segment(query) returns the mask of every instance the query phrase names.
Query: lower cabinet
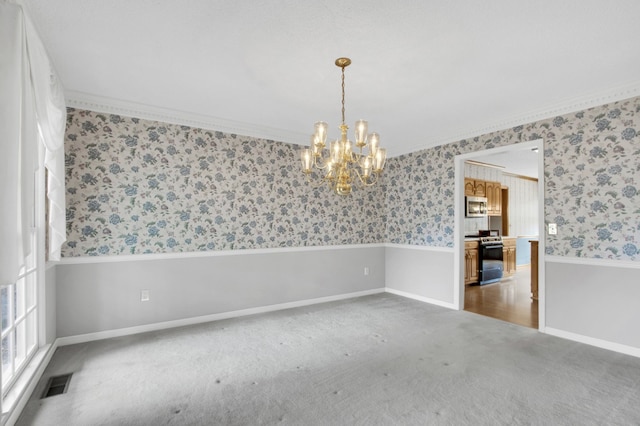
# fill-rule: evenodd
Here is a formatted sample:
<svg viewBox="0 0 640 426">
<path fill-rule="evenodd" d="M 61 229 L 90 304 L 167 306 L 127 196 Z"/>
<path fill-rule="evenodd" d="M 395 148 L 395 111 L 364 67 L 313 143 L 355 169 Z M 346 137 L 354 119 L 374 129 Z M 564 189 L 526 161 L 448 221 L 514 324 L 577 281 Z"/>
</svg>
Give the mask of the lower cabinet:
<svg viewBox="0 0 640 426">
<path fill-rule="evenodd" d="M 465 285 L 467 284 L 478 283 L 479 275 L 478 271 L 479 267 L 478 261 L 479 257 L 478 248 L 478 241 L 465 241 L 465 252 L 464 256 L 465 268 L 464 267 L 465 275 Z"/>
<path fill-rule="evenodd" d="M 511 238 L 503 237 L 503 277 L 509 277 L 515 274 L 516 270 L 516 238 Z"/>
<path fill-rule="evenodd" d="M 477 283 L 479 280 L 479 241 L 465 241 L 464 262 L 464 279 L 465 285 Z M 513 276 L 516 272 L 516 238 L 503 237 L 503 278 L 507 278 Z"/>
</svg>

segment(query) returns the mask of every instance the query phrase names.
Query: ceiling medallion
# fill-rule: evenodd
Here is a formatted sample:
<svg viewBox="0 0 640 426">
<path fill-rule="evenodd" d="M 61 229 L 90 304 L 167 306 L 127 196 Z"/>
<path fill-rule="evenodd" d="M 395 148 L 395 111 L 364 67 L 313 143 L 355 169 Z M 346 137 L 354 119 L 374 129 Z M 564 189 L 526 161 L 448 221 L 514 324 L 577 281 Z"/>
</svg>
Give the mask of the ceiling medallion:
<svg viewBox="0 0 640 426">
<path fill-rule="evenodd" d="M 377 182 L 386 162 L 386 150 L 379 147 L 379 136 L 376 132 L 368 134 L 368 123 L 364 120 L 358 120 L 355 124 L 355 144 L 347 138 L 348 127 L 345 123 L 345 68 L 351 64 L 351 60 L 347 58 L 337 58 L 334 64 L 342 69 L 342 123 L 339 127 L 342 135 L 330 144 L 330 148 L 326 150 L 327 122 L 315 122 L 315 131 L 311 138 L 310 147 L 303 150 L 301 156 L 303 172 L 310 183 L 317 178 L 321 184 L 328 184 L 333 191 L 340 195 L 347 195 L 351 193 L 354 186 L 360 187 L 371 186 Z"/>
</svg>

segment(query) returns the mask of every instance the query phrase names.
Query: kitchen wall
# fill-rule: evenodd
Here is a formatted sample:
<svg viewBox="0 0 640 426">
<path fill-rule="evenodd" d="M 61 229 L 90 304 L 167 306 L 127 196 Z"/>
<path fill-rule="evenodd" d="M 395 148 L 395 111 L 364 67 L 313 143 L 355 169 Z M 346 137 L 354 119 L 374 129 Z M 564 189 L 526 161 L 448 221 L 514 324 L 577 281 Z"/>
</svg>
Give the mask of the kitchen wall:
<svg viewBox="0 0 640 426">
<path fill-rule="evenodd" d="M 465 218 L 464 223 L 464 235 L 478 235 L 479 230 L 496 229 L 498 228 L 490 227 L 490 222 L 489 217 L 480 218 L 476 218 L 472 217 L 473 218 Z"/>
<path fill-rule="evenodd" d="M 509 188 L 509 200 L 508 204 L 509 212 L 509 236 L 537 236 L 539 223 L 538 205 L 538 181 L 534 180 L 519 178 L 514 176 L 504 175 L 502 182 L 505 186 Z"/>
</svg>

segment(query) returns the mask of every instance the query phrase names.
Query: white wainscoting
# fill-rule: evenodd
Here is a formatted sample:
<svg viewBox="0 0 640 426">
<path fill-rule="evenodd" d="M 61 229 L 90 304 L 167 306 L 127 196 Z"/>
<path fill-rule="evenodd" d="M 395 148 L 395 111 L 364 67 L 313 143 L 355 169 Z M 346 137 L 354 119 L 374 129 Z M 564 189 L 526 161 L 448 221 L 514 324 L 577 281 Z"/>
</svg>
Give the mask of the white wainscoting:
<svg viewBox="0 0 640 426">
<path fill-rule="evenodd" d="M 632 262 L 598 259 L 588 259 L 546 256 L 546 333 L 634 356 L 640 357 L 640 333 L 637 328 L 640 323 L 640 262 Z"/>
<path fill-rule="evenodd" d="M 68 344 L 281 309 L 383 292 L 387 292 L 453 309 L 454 250 L 450 248 L 381 244 L 375 245 L 288 250 L 208 256 L 189 256 L 136 259 L 81 260 L 66 261 L 56 266 L 56 304 L 58 344 Z M 637 305 L 640 295 L 640 262 L 630 262 L 545 256 L 547 296 L 545 309 L 547 323 L 542 332 L 631 355 L 640 356 L 640 335 L 637 331 L 640 315 Z M 150 290 L 150 302 L 140 302 L 140 289 Z M 363 274 L 366 266 L 370 275 Z"/>
<path fill-rule="evenodd" d="M 162 322 L 138 326 L 97 332 L 59 338 L 56 342 L 58 346 L 61 346 L 135 334 L 203 323 L 275 311 L 317 304 L 382 293 L 385 292 L 385 288 L 376 289 L 319 298 L 252 308 L 194 317 L 171 321 Z"/>
<path fill-rule="evenodd" d="M 454 287 L 453 283 L 454 277 L 454 249 L 450 248 L 387 244 L 385 252 L 385 279 L 387 291 L 396 294 L 449 308 L 456 309 L 454 302 Z"/>
<path fill-rule="evenodd" d="M 66 261 L 56 266 L 56 305 L 58 338 L 99 333 L 159 324 L 169 324 L 176 321 L 255 309 L 284 308 L 287 304 L 312 300 L 321 301 L 331 297 L 358 294 L 369 291 L 383 290 L 385 286 L 385 249 L 383 245 L 362 245 L 363 246 L 333 247 L 295 250 L 283 249 L 226 252 L 226 254 L 182 256 L 150 255 L 144 258 L 100 259 L 89 259 Z M 141 302 L 141 290 L 148 290 L 150 298 L 149 302 Z"/>
</svg>

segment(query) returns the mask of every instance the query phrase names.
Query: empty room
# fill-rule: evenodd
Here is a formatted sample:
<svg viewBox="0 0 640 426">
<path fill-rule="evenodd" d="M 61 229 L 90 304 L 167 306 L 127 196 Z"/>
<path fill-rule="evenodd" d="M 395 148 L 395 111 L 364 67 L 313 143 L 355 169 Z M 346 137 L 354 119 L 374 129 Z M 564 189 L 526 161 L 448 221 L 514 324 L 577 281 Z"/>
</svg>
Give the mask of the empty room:
<svg viewBox="0 0 640 426">
<path fill-rule="evenodd" d="M 638 53 L 640 2 L 629 1 L 347 2 L 341 1 L 86 1 L 0 0 L 0 116 L 2 188 L 0 213 L 1 387 L 2 425 L 385 425 L 640 424 L 640 177 L 640 57 Z"/>
</svg>

